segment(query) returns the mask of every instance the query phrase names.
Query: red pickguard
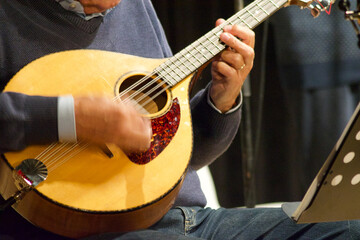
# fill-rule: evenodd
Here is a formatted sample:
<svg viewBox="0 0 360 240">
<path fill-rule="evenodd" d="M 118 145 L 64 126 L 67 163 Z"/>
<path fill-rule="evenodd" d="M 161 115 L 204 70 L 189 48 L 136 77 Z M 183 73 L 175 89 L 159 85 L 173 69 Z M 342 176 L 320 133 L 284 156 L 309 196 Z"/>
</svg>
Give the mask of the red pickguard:
<svg viewBox="0 0 360 240">
<path fill-rule="evenodd" d="M 180 120 L 180 106 L 177 98 L 175 98 L 169 111 L 164 115 L 160 117 L 151 120 L 153 135 L 150 148 L 146 152 L 128 154 L 129 159 L 133 162 L 137 164 L 145 164 L 156 158 L 167 146 L 170 142 L 176 133 L 179 126 Z"/>
</svg>

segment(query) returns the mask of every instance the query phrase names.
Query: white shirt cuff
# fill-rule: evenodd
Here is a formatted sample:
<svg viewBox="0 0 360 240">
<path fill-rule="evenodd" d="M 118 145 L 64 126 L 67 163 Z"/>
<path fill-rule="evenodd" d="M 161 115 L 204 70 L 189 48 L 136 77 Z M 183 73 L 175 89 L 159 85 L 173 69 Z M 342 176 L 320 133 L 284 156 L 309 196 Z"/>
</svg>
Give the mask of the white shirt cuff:
<svg viewBox="0 0 360 240">
<path fill-rule="evenodd" d="M 237 106 L 232 107 L 231 109 L 224 113 L 223 113 L 217 108 L 216 107 L 211 100 L 209 90 L 207 96 L 207 101 L 210 106 L 215 110 L 221 114 L 229 114 L 237 110 L 241 107 L 243 99 L 242 93 L 240 90 L 240 94 L 237 100 L 239 102 L 235 105 Z"/>
<path fill-rule="evenodd" d="M 68 95 L 64 96 L 60 96 L 58 99 L 58 131 L 59 141 L 62 142 L 75 142 L 77 141 L 76 130 L 75 119 L 74 104 L 74 100 L 72 96 L 71 95 Z"/>
</svg>

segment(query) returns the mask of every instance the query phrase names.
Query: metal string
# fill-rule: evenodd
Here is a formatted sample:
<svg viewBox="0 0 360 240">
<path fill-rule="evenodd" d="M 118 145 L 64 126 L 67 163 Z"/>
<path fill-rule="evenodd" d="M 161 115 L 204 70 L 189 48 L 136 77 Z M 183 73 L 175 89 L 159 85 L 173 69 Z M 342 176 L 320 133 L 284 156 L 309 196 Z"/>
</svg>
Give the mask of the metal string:
<svg viewBox="0 0 360 240">
<path fill-rule="evenodd" d="M 162 79 L 161 74 L 163 70 L 167 74 L 171 74 L 172 71 L 179 76 L 170 65 L 170 73 L 164 68 L 160 66 L 167 65 L 167 61 L 172 61 L 172 66 L 177 64 L 171 58 L 159 66 L 160 70 L 155 70 L 151 73 L 143 77 L 135 83 L 115 97 L 114 96 L 113 101 L 122 101 L 126 103 L 134 99 L 137 104 L 133 107 L 138 108 L 145 107 L 145 106 L 171 87 L 172 86 Z M 39 154 L 36 158 L 44 163 L 47 167 L 49 172 L 54 170 L 73 157 L 87 148 L 91 144 L 80 141 L 76 143 L 54 143 L 48 146 L 44 151 Z M 249 16 L 256 20 L 256 25 L 260 22 L 253 16 L 248 9 L 249 8 L 257 7 L 268 15 L 269 15 L 256 1 L 249 5 L 245 13 L 249 15 L 243 18 L 242 18 L 236 14 L 219 26 L 214 29 L 215 30 L 220 31 L 224 25 L 231 23 L 232 24 L 240 22 L 245 24 L 252 28 L 245 21 Z M 206 39 L 215 50 L 221 51 L 209 37 L 205 35 Z M 195 45 L 190 45 L 191 50 L 195 50 L 200 52 Z M 210 45 L 204 46 L 200 41 L 200 45 L 208 50 L 214 56 L 210 49 L 206 48 Z M 155 84 L 156 85 L 144 94 L 141 93 Z M 182 63 L 180 59 L 176 59 L 187 68 L 191 70 L 186 64 Z M 152 79 L 138 89 L 135 89 L 150 79 Z M 150 94 L 158 90 L 159 90 L 155 95 L 150 97 Z M 128 95 L 124 100 L 121 100 L 121 97 Z M 140 104 L 146 97 L 149 97 L 146 101 Z M 191 73 L 185 73 L 180 69 L 186 76 L 183 79 Z M 275 3 L 270 0 L 270 2 L 277 7 Z M 210 32 L 216 36 L 216 33 Z M 202 57 L 206 59 L 206 55 Z M 189 48 L 186 52 L 189 53 Z M 191 61 L 190 63 L 195 66 Z M 132 90 L 133 92 L 129 94 Z"/>
</svg>

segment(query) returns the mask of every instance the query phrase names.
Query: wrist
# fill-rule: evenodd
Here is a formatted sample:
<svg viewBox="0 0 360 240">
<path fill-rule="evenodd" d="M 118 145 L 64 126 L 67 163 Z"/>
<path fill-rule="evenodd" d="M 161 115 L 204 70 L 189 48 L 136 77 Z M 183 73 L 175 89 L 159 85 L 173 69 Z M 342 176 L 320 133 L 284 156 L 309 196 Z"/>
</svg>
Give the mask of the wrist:
<svg viewBox="0 0 360 240">
<path fill-rule="evenodd" d="M 210 95 L 210 100 L 215 107 L 219 110 L 222 112 L 220 113 L 225 113 L 232 109 L 236 104 L 236 99 L 232 101 L 224 102 L 218 101 L 214 101 L 214 100 Z"/>
</svg>

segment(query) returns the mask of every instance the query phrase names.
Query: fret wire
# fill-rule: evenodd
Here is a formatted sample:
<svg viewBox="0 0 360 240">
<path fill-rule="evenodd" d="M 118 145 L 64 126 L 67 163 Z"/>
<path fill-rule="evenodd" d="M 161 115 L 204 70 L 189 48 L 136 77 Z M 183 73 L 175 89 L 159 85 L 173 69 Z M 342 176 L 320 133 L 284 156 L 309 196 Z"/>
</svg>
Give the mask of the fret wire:
<svg viewBox="0 0 360 240">
<path fill-rule="evenodd" d="M 183 59 L 184 58 L 186 59 L 185 56 L 189 54 L 185 54 L 185 52 L 190 54 L 202 64 L 203 64 L 210 59 L 208 56 L 204 55 L 202 51 L 199 51 L 195 44 L 189 46 L 176 55 L 178 62 L 187 68 L 189 71 L 188 73 L 186 72 L 181 68 L 179 69 L 186 75 L 187 75 L 196 70 L 199 66 L 194 64 L 191 60 L 187 59 L 188 61 L 190 61 L 195 68 L 196 69 L 191 69 L 187 64 L 186 65 Z M 191 46 L 194 50 L 195 48 L 201 56 L 206 60 L 205 62 L 201 62 L 190 50 Z M 208 45 L 204 45 L 204 44 L 198 41 L 194 42 L 197 43 L 199 43 L 203 48 L 214 54 L 208 47 Z M 180 59 L 179 57 L 180 54 Z"/>
<path fill-rule="evenodd" d="M 260 20 L 251 12 L 247 9 L 244 11 L 246 12 L 242 14 L 244 15 L 238 15 L 237 18 L 248 27 L 251 29 L 252 29 L 260 23 L 261 23 L 261 20 Z M 255 7 L 256 9 L 256 5 L 254 5 L 251 10 Z M 268 16 L 267 14 L 266 17 Z M 249 20 L 250 18 L 250 22 Z"/>
<path fill-rule="evenodd" d="M 164 80 L 170 85 L 172 86 L 176 84 L 174 83 L 170 80 L 167 79 L 165 75 L 164 75 L 161 73 L 165 70 L 163 69 L 159 69 L 155 71 L 157 71 L 157 76 Z"/>
<path fill-rule="evenodd" d="M 168 74 L 169 75 L 170 75 L 171 79 L 175 79 L 177 78 L 176 76 L 181 77 L 175 70 L 176 70 L 176 67 L 174 71 L 174 67 L 172 66 L 176 65 L 171 61 L 174 65 L 170 65 L 170 66 L 167 64 L 166 64 L 171 71 L 170 72 L 169 74 L 169 72 L 165 70 Z M 175 76 L 174 75 L 172 74 L 175 74 Z"/>
<path fill-rule="evenodd" d="M 271 0 L 268 1 L 270 2 L 277 8 L 279 8 L 279 6 Z"/>
<path fill-rule="evenodd" d="M 215 35 L 216 41 L 219 43 L 216 43 L 216 46 L 219 51 L 225 50 L 223 49 L 225 48 L 223 44 L 221 44 L 220 40 L 220 36 L 221 32 L 218 36 L 217 32 L 211 31 L 209 32 L 213 34 L 214 37 Z M 220 45 L 221 47 L 218 46 Z"/>
<path fill-rule="evenodd" d="M 185 74 L 187 75 L 194 71 L 193 69 L 190 69 L 188 65 L 181 60 L 181 58 L 184 58 L 185 54 L 183 53 L 187 51 L 186 49 L 182 49 L 184 50 L 180 51 L 179 56 L 177 59 L 182 65 L 183 66 L 184 66 L 191 72 Z"/>
<path fill-rule="evenodd" d="M 259 19 L 257 17 L 258 22 L 252 26 L 251 25 L 251 24 L 246 21 L 248 19 L 244 19 L 244 14 L 241 10 L 239 13 L 234 15 L 233 17 L 236 18 L 241 19 L 239 20 L 250 28 L 252 28 L 258 24 L 260 22 Z M 262 3 L 264 3 L 264 1 L 255 1 L 248 5 L 246 8 L 245 12 L 249 9 L 250 9 L 249 14 L 251 10 L 252 9 L 257 6 L 261 7 L 261 11 L 262 10 L 266 13 L 266 17 L 270 15 L 269 12 L 264 9 L 265 5 L 262 7 L 259 5 Z M 269 3 L 272 4 L 278 8 L 280 7 L 274 2 L 275 1 L 269 0 L 272 2 L 266 2 L 265 4 Z M 283 3 L 284 5 L 286 1 L 284 1 Z"/>
<path fill-rule="evenodd" d="M 220 34 L 219 36 L 215 33 L 211 31 L 207 33 L 207 37 L 212 44 L 215 48 L 216 54 L 217 54 L 223 50 L 222 45 L 220 39 Z"/>
<path fill-rule="evenodd" d="M 247 9 L 246 8 L 246 12 L 250 14 L 258 23 L 261 21 L 259 20 Z"/>
<path fill-rule="evenodd" d="M 182 54 L 176 54 L 174 57 L 177 59 L 175 60 L 181 64 L 181 65 L 180 68 L 177 64 L 173 61 L 175 65 L 177 65 L 178 69 L 185 75 L 183 76 L 181 76 L 178 74 L 180 77 L 180 80 L 184 79 L 187 76 L 196 70 L 199 66 L 194 65 L 195 67 L 196 68 L 192 69 L 185 63 L 183 59 L 186 59 L 184 53 L 183 53 L 185 49 L 180 52 Z M 187 72 L 182 68 L 181 67 L 182 66 L 184 66 L 187 70 Z M 170 61 L 172 59 L 171 57 Z M 189 52 L 188 50 L 187 52 Z"/>
<path fill-rule="evenodd" d="M 282 1 L 276 0 L 278 1 L 272 0 L 270 0 L 270 2 L 275 8 L 273 9 L 279 9 L 280 7 L 279 3 L 282 3 Z M 286 0 L 285 2 L 287 2 Z"/>
<path fill-rule="evenodd" d="M 171 76 L 171 73 L 169 73 L 169 70 L 172 70 L 170 66 L 167 63 L 167 61 L 162 64 L 156 69 L 158 73 L 158 76 L 162 77 L 160 78 L 165 78 L 166 80 L 166 76 L 169 75 Z M 163 66 L 166 65 L 165 67 Z"/>
<path fill-rule="evenodd" d="M 271 2 L 267 1 L 265 2 L 261 2 L 264 3 L 263 6 L 264 7 L 266 7 L 269 3 L 271 7 L 274 7 L 273 3 L 272 5 Z M 272 11 L 271 8 L 270 11 Z M 260 4 L 259 3 L 259 5 L 260 5 Z M 270 15 L 270 14 L 269 13 L 269 15 Z"/>
<path fill-rule="evenodd" d="M 194 54 L 194 51 L 192 51 L 188 52 L 193 56 L 193 58 L 197 60 L 198 63 L 200 63 L 200 66 L 204 63 L 196 56 L 197 50 L 194 46 L 191 45 L 193 49 L 194 50 L 196 50 Z"/>
<path fill-rule="evenodd" d="M 183 66 L 190 72 L 186 73 L 187 76 L 189 74 L 194 70 L 190 68 L 186 63 L 187 62 L 181 59 L 185 59 L 186 60 L 185 56 L 183 54 L 182 57 L 181 55 L 179 59 L 178 57 L 178 59 L 182 65 Z"/>
<path fill-rule="evenodd" d="M 202 38 L 208 40 L 204 43 L 200 41 L 200 39 L 195 42 L 194 43 L 192 46 L 195 47 L 198 52 L 203 56 L 206 61 L 203 63 L 205 63 L 217 54 L 225 48 L 220 44 L 213 41 L 218 41 L 219 37 L 219 36 L 213 31 L 221 29 L 218 27 L 209 32 Z M 199 50 L 196 45 L 197 42 L 199 44 L 197 45 L 203 48 L 201 49 L 205 49 L 207 50 L 212 54 L 211 56 L 207 56 L 203 54 L 203 51 Z M 216 53 L 215 53 L 208 47 L 215 47 Z M 205 45 L 206 42 L 210 44 Z M 221 47 L 218 46 L 220 45 Z"/>
<path fill-rule="evenodd" d="M 254 9 L 254 16 L 258 16 L 258 19 L 260 16 L 260 19 L 266 19 L 269 15 L 261 6 L 262 5 L 260 5 L 256 3 L 254 7 L 255 11 Z M 261 20 L 259 20 L 259 21 L 260 22 Z"/>
<path fill-rule="evenodd" d="M 255 1 L 220 25 L 215 28 L 189 46 L 161 65 L 163 68 L 160 73 L 161 75 L 168 74 L 164 78 L 173 85 L 172 81 L 165 78 L 169 77 L 174 79 L 178 78 L 182 79 L 193 72 L 199 67 L 198 63 L 201 65 L 205 63 L 217 54 L 217 53 L 222 51 L 225 47 L 218 39 L 223 27 L 229 23 L 233 25 L 236 24 L 244 25 L 251 29 L 252 29 L 260 23 L 279 8 L 286 3 L 286 0 L 270 0 L 266 1 Z M 170 65 L 170 64 L 175 66 L 174 70 Z M 165 69 L 166 67 L 171 69 L 171 71 Z"/>
<path fill-rule="evenodd" d="M 245 12 L 249 14 L 251 16 L 251 20 L 255 20 L 255 22 L 254 26 L 251 27 L 253 28 L 262 21 L 260 20 L 251 12 L 254 11 L 254 7 L 256 10 L 256 4 L 252 4 L 254 5 L 248 8 L 245 8 Z"/>
<path fill-rule="evenodd" d="M 262 8 L 259 2 L 259 5 L 257 2 L 256 4 L 267 16 L 271 15 L 264 9 L 263 10 L 263 6 Z"/>
<path fill-rule="evenodd" d="M 205 35 L 205 36 L 207 40 L 211 43 L 211 45 L 216 47 L 217 49 L 217 50 L 221 51 L 223 49 L 220 49 L 216 42 L 215 43 L 212 39 L 212 36 L 208 36 L 208 34 Z M 216 41 L 220 38 L 215 34 L 216 38 L 217 37 Z"/>
<path fill-rule="evenodd" d="M 161 73 L 157 75 L 162 79 L 165 79 L 167 83 L 171 85 L 175 85 L 178 81 L 177 81 L 175 76 L 174 76 L 166 70 L 170 67 L 171 68 L 168 64 L 164 64 L 166 65 L 166 68 L 162 67 L 161 72 L 158 73 Z M 168 78 L 169 76 L 170 78 L 170 79 Z M 175 72 L 174 73 L 177 75 Z"/>
<path fill-rule="evenodd" d="M 193 63 L 192 64 L 197 68 L 199 67 L 204 63 L 200 61 L 196 56 L 196 55 L 193 54 L 193 50 L 196 49 L 192 46 L 194 45 L 191 45 L 187 48 L 189 48 L 187 56 L 189 54 L 196 60 L 200 63 L 200 66 L 196 65 Z M 191 59 L 188 60 L 191 61 Z M 191 51 L 190 49 L 191 47 Z"/>
<path fill-rule="evenodd" d="M 176 80 L 176 77 L 172 77 L 172 79 L 170 80 L 168 80 L 166 75 L 163 75 L 165 74 L 173 76 L 167 71 L 167 69 L 171 69 L 173 73 L 179 77 L 179 80 L 181 80 L 189 73 L 184 72 L 182 68 L 177 65 L 175 61 L 173 61 L 173 58 L 177 59 L 176 55 L 165 62 L 159 66 L 160 70 L 158 75 L 172 84 L 174 85 L 176 84 L 172 83 L 172 80 L 175 80 L 176 83 L 180 81 Z M 180 72 L 182 72 L 184 76 L 181 76 L 176 70 L 180 70 Z M 177 66 L 176 67 L 174 72 L 174 70 L 172 66 L 173 65 Z M 171 64 L 168 63 L 171 62 Z M 163 72 L 164 74 L 162 74 Z"/>
<path fill-rule="evenodd" d="M 195 68 L 195 69 L 199 67 L 199 66 L 196 65 L 191 59 L 192 58 L 187 56 L 189 55 L 193 56 L 191 52 L 192 51 L 187 51 L 188 53 L 184 56 L 190 64 L 194 66 Z"/>
<path fill-rule="evenodd" d="M 162 64 L 166 65 L 166 68 L 162 68 L 162 72 L 166 71 L 166 72 L 168 71 L 164 69 L 169 68 L 171 68 L 171 65 L 169 65 L 169 61 L 176 66 L 178 70 L 183 73 L 183 76 L 180 75 L 177 71 L 173 71 L 180 79 L 181 80 L 191 73 L 192 72 L 196 70 L 199 66 L 192 63 L 189 59 L 185 58 L 185 52 L 186 52 L 194 56 L 190 50 L 186 49 L 184 49 L 178 54 L 177 54 L 164 63 Z M 184 58 L 190 62 L 191 62 L 195 69 L 191 69 L 183 60 Z M 205 55 L 204 55 L 199 51 L 204 58 L 208 61 L 208 57 Z M 188 71 L 187 73 L 181 66 L 184 66 Z M 199 63 L 203 64 L 199 59 L 195 57 L 199 62 Z M 180 63 L 181 65 L 180 67 L 177 63 Z M 162 74 L 165 79 L 167 77 Z M 175 58 L 175 61 L 172 60 Z M 188 49 L 190 47 L 189 45 Z M 170 81 L 168 80 L 167 80 L 168 82 Z"/>
<path fill-rule="evenodd" d="M 188 75 L 189 73 L 184 71 L 182 67 L 183 65 L 184 67 L 184 65 L 180 59 L 179 58 L 178 54 L 176 54 L 173 58 L 169 59 L 173 62 L 172 63 L 176 65 L 178 70 L 180 70 L 180 73 L 181 71 L 184 75 L 183 77 L 178 74 L 181 78 L 182 78 Z M 176 61 L 172 61 L 172 60 L 174 57 Z M 175 63 L 179 62 L 180 63 L 180 67 L 178 64 Z"/>
<path fill-rule="evenodd" d="M 209 59 L 205 56 L 207 55 L 204 55 L 202 51 L 197 48 L 196 44 L 197 44 L 201 45 L 199 41 L 200 40 L 196 40 L 193 45 L 196 50 L 205 60 L 205 62 L 204 63 L 208 61 Z"/>
<path fill-rule="evenodd" d="M 249 28 L 252 29 L 252 25 L 251 27 L 249 20 L 247 19 L 251 17 L 251 15 L 250 17 L 246 11 L 244 14 L 243 13 L 241 17 L 239 14 L 238 19 L 239 20 Z"/>
<path fill-rule="evenodd" d="M 273 5 L 276 3 L 268 1 L 265 5 L 265 7 L 269 10 L 270 10 L 271 13 L 275 11 L 277 9 L 276 5 Z"/>
<path fill-rule="evenodd" d="M 236 14 L 234 15 L 230 18 L 229 17 L 229 21 L 233 21 L 231 19 L 235 18 L 233 19 L 241 18 L 241 16 L 239 16 L 243 13 L 241 12 L 245 12 L 245 8 L 241 10 Z M 249 8 L 256 3 L 253 2 L 249 4 L 246 8 Z M 242 22 L 246 24 L 246 22 L 244 21 Z M 249 25 L 248 27 L 250 27 Z"/>
<path fill-rule="evenodd" d="M 208 47 L 204 45 L 201 41 L 199 41 L 201 46 L 209 52 L 214 56 L 216 55 L 209 49 L 208 48 Z M 202 38 L 204 38 L 203 36 Z"/>
<path fill-rule="evenodd" d="M 180 69 L 180 73 L 181 71 L 184 75 L 183 77 L 179 75 L 182 79 L 183 78 L 189 73 L 187 72 L 186 72 L 181 68 L 182 62 L 179 58 L 178 54 L 176 55 L 172 58 L 170 59 L 173 63 L 173 65 L 174 63 L 179 71 Z M 176 61 L 172 61 L 172 60 L 174 57 Z M 179 62 L 181 65 L 180 66 L 176 63 Z"/>
<path fill-rule="evenodd" d="M 269 8 L 267 9 L 270 10 L 270 14 L 269 15 L 271 14 L 272 8 L 274 8 L 274 7 L 269 1 L 265 7 Z"/>
<path fill-rule="evenodd" d="M 171 58 L 167 61 L 164 63 L 168 66 L 167 67 L 171 69 L 175 74 L 176 75 L 181 79 L 186 76 L 187 73 L 182 70 L 181 66 L 180 66 L 177 64 L 178 58 L 175 56 Z M 183 75 L 183 76 L 180 74 L 181 72 Z M 180 72 L 180 73 L 177 72 L 181 71 Z M 175 58 L 175 62 L 174 60 Z"/>
<path fill-rule="evenodd" d="M 276 8 L 273 3 L 272 4 L 269 0 L 268 2 L 266 2 L 264 6 L 268 8 L 268 9 L 275 8 Z"/>
<path fill-rule="evenodd" d="M 248 28 L 252 29 L 253 27 L 251 23 L 251 21 L 254 19 L 250 17 L 252 16 L 250 15 L 246 15 L 245 17 L 245 13 L 241 18 L 239 15 L 239 20 L 238 18 L 237 23 L 240 19 L 240 21 L 239 25 L 241 25 L 242 22 L 244 26 L 245 24 Z"/>
<path fill-rule="evenodd" d="M 167 72 L 167 76 L 168 74 L 171 78 L 172 79 L 176 79 L 176 76 L 173 75 L 173 73 L 177 74 L 172 70 L 172 68 L 170 72 L 166 71 Z"/>
<path fill-rule="evenodd" d="M 238 20 L 236 19 L 232 19 L 234 20 L 230 19 L 227 21 L 231 24 L 229 25 L 237 25 Z"/>
<path fill-rule="evenodd" d="M 238 18 L 240 21 L 246 25 L 251 29 L 251 27 L 247 22 L 242 19 L 240 15 L 239 14 Z"/>
<path fill-rule="evenodd" d="M 199 39 L 195 42 L 199 44 L 198 46 L 200 47 L 199 53 L 203 56 L 206 61 L 204 63 L 208 61 L 208 60 L 212 58 L 211 54 L 209 57 L 208 55 L 210 51 L 208 50 L 207 45 L 203 45 L 205 44 L 201 41 L 204 41 L 202 40 L 203 38 Z M 206 50 L 208 51 L 205 51 Z"/>
</svg>

